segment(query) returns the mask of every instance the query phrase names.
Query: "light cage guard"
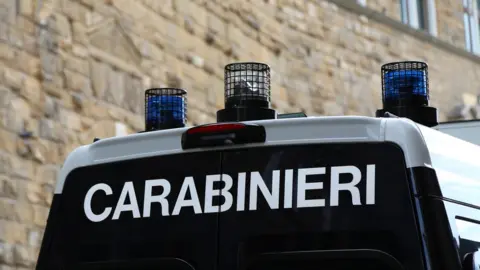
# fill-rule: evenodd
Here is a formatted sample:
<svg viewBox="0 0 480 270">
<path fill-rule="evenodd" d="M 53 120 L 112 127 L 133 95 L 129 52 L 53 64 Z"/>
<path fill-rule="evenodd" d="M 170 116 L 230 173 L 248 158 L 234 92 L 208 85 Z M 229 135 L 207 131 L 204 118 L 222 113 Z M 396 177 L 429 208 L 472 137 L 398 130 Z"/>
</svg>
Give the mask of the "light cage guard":
<svg viewBox="0 0 480 270">
<path fill-rule="evenodd" d="M 430 127 L 438 125 L 437 114 L 437 109 L 429 106 L 429 94 L 428 67 L 426 63 L 415 61 L 408 61 L 404 62 L 395 62 L 386 64 L 381 67 L 382 93 L 383 109 L 377 110 L 376 117 L 388 117 L 388 113 L 393 114 L 399 117 L 403 117 L 408 118 L 420 124 Z"/>
<path fill-rule="evenodd" d="M 270 92 L 270 69 L 267 64 L 250 62 L 252 63 L 233 63 L 225 66 L 224 82 L 225 84 L 225 108 L 246 107 L 269 108 L 271 99 Z"/>
<path fill-rule="evenodd" d="M 428 105 L 429 101 L 428 68 L 427 63 L 419 62 L 410 61 L 406 62 L 397 62 L 385 64 L 381 67 L 382 77 L 382 99 L 384 107 L 397 106 L 421 106 Z"/>
<path fill-rule="evenodd" d="M 185 90 L 177 88 L 153 88 L 145 91 L 145 119 L 146 131 L 148 131 L 185 127 L 187 118 L 187 93 Z"/>
</svg>

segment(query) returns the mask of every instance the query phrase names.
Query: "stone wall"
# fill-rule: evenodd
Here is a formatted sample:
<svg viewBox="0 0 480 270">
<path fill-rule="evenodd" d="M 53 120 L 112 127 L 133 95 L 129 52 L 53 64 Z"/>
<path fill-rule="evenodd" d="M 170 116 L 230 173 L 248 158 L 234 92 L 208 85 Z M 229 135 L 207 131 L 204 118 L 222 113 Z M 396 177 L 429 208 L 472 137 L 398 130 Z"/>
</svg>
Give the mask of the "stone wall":
<svg viewBox="0 0 480 270">
<path fill-rule="evenodd" d="M 454 53 L 433 42 L 426 41 L 361 14 L 347 11 L 329 1 L 315 0 L 46 0 L 1 0 L 0 5 L 0 223 L 0 262 L 11 267 L 1 269 L 33 269 L 51 199 L 56 173 L 68 153 L 80 145 L 91 143 L 94 137 L 109 137 L 143 130 L 143 90 L 149 87 L 176 86 L 189 90 L 189 124 L 213 122 L 216 110 L 223 107 L 223 66 L 233 61 L 258 61 L 268 63 L 274 72 L 272 80 L 273 106 L 282 112 L 304 111 L 310 115 L 338 115 L 349 114 L 372 115 L 381 105 L 380 64 L 400 60 L 423 60 L 430 64 L 430 82 L 433 106 L 439 106 L 441 119 L 445 120 L 448 112 L 465 100 L 471 101 L 479 89 L 480 61 L 476 58 Z M 463 31 L 453 24 L 443 25 L 439 22 L 439 37 L 461 47 Z M 397 7 L 384 4 L 386 15 L 399 18 Z M 449 8 L 438 1 L 437 8 L 449 14 Z M 388 2 L 369 0 L 372 4 Z"/>
<path fill-rule="evenodd" d="M 436 9 L 437 25 L 438 34 L 437 38 L 450 43 L 460 48 L 465 48 L 465 38 L 463 16 L 463 1 L 453 0 L 435 0 Z M 383 14 L 388 17 L 400 22 L 401 20 L 401 5 L 399 0 L 367 0 L 367 6 L 371 9 Z"/>
</svg>

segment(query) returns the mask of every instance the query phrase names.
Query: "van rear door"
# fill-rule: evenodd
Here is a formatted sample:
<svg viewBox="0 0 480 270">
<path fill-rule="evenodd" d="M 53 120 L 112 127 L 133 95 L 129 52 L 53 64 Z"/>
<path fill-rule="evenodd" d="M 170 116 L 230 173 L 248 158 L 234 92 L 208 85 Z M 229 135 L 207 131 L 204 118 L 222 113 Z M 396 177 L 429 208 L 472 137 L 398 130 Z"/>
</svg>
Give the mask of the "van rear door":
<svg viewBox="0 0 480 270">
<path fill-rule="evenodd" d="M 200 197 L 197 201 L 203 201 L 206 187 L 205 175 L 220 175 L 221 152 L 204 152 L 186 153 L 131 160 L 91 166 L 76 169 L 67 176 L 62 194 L 55 195 L 48 221 L 36 270 L 85 269 L 119 269 L 128 270 L 168 269 L 177 270 L 206 269 L 216 269 L 218 249 L 217 234 L 218 213 L 215 211 L 203 214 L 205 206 L 192 203 L 192 196 Z"/>
<path fill-rule="evenodd" d="M 422 269 L 422 251 L 414 209 L 412 205 L 413 197 L 409 185 L 403 153 L 399 147 L 390 143 L 341 143 L 334 144 L 283 145 L 225 150 L 223 154 L 223 178 L 226 187 L 222 192 L 225 206 L 219 217 L 219 270 L 240 269 L 290 269 L 294 266 L 300 269 L 329 269 L 348 269 L 357 268 L 380 269 Z"/>
</svg>

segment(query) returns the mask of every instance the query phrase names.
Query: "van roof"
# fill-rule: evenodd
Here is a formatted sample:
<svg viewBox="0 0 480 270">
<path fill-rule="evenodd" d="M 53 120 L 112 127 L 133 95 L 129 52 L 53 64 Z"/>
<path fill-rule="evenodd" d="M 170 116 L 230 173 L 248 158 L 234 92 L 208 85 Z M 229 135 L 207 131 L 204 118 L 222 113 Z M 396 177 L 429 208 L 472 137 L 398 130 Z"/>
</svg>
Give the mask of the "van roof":
<svg viewBox="0 0 480 270">
<path fill-rule="evenodd" d="M 313 117 L 267 120 L 244 122 L 259 124 L 265 127 L 266 133 L 266 142 L 261 144 L 251 144 L 247 146 L 227 146 L 231 148 L 256 147 L 266 145 L 286 145 L 312 143 L 371 142 L 381 142 L 390 141 L 400 146 L 405 154 L 406 167 L 431 166 L 431 161 L 425 142 L 418 125 L 409 119 L 403 118 L 379 118 L 359 116 L 329 116 L 327 117 Z M 59 173 L 55 193 L 59 195 L 62 191 L 65 179 L 70 172 L 76 168 L 105 163 L 163 155 L 210 150 L 205 148 L 199 149 L 183 150 L 181 146 L 181 135 L 188 127 L 182 128 L 141 133 L 118 137 L 102 139 L 91 144 L 79 147 L 70 153 Z M 216 147 L 215 151 L 226 147 Z M 426 149 L 420 152 L 419 149 Z"/>
</svg>

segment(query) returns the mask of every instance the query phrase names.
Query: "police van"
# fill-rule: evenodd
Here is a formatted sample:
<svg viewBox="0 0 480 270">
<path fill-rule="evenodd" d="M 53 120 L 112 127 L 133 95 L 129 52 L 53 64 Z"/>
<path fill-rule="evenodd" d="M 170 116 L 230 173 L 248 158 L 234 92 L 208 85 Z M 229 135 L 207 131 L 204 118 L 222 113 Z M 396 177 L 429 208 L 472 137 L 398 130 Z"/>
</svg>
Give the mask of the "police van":
<svg viewBox="0 0 480 270">
<path fill-rule="evenodd" d="M 225 108 L 217 112 L 217 122 L 206 125 L 185 127 L 187 91 L 180 89 L 151 89 L 146 91 L 146 131 L 137 134 L 96 140 L 92 144 L 79 147 L 68 156 L 60 172 L 36 268 L 40 270 L 81 270 L 108 269 L 151 270 L 155 269 L 192 270 L 383 269 L 434 269 L 480 269 L 480 147 L 433 129 L 437 124 L 436 109 L 428 106 L 427 65 L 420 62 L 398 62 L 382 65 L 383 109 L 378 110 L 376 117 L 351 116 L 317 117 L 278 114 L 270 107 L 270 81 L 268 65 L 260 63 L 235 63 L 225 66 Z"/>
</svg>

